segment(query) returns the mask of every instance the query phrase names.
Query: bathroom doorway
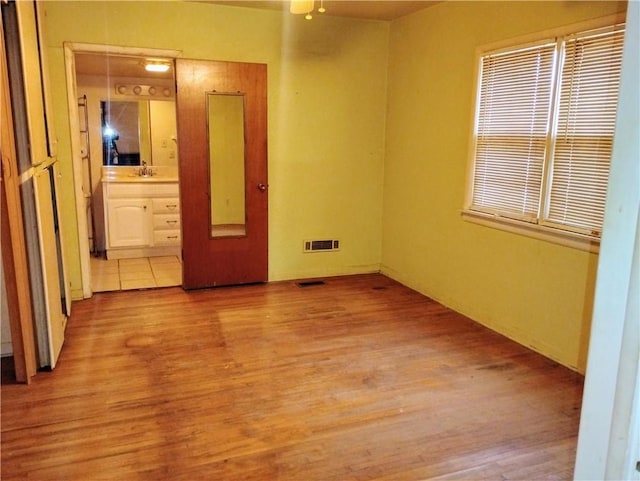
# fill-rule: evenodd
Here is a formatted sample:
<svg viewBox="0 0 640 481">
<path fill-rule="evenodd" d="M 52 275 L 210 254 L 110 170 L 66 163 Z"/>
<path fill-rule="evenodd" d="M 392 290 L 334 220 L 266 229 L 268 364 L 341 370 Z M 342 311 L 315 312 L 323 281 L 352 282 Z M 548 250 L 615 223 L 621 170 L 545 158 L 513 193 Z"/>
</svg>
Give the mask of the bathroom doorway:
<svg viewBox="0 0 640 481">
<path fill-rule="evenodd" d="M 143 249 L 137 256 L 136 251 L 107 256 L 106 206 L 102 179 L 121 169 L 136 169 L 131 159 L 138 159 L 155 172 L 175 172 L 174 178 L 178 179 L 178 157 L 173 68 L 166 74 L 151 75 L 143 68 L 149 59 L 163 59 L 170 65 L 181 52 L 172 50 L 147 49 L 69 43 L 65 45 L 65 57 L 76 199 L 79 199 L 76 212 L 81 265 L 83 298 L 91 297 L 93 292 L 160 287 L 182 284 L 182 262 L 178 253 L 179 247 L 154 253 Z M 139 143 L 125 143 L 113 137 L 114 145 L 120 148 L 124 163 L 104 162 L 103 150 L 105 130 L 103 126 L 105 107 L 114 102 L 114 112 L 118 112 L 116 103 L 127 102 L 131 105 L 140 106 L 139 122 L 131 127 L 134 135 L 128 134 L 122 126 L 122 139 L 135 136 Z M 161 111 L 173 115 L 173 130 L 167 130 L 163 122 L 151 126 L 151 111 Z M 152 136 L 151 132 L 162 132 L 162 138 Z M 154 109 L 152 102 L 163 107 Z"/>
</svg>

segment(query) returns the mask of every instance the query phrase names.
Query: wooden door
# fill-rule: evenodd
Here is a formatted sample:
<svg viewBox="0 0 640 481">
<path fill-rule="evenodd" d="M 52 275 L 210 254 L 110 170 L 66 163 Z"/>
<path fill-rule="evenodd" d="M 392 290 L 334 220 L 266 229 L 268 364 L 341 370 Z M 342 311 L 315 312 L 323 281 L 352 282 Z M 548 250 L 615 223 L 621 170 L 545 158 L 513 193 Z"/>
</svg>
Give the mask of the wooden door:
<svg viewBox="0 0 640 481">
<path fill-rule="evenodd" d="M 37 368 L 33 319 L 32 300 L 29 281 L 28 266 L 23 214 L 21 206 L 20 179 L 14 130 L 14 119 L 9 90 L 8 66 L 4 35 L 0 35 L 0 126 L 0 151 L 1 155 L 0 172 L 0 223 L 1 251 L 5 280 L 10 327 L 16 379 L 19 382 L 29 383 Z M 2 9 L 10 7 L 2 5 Z"/>
<path fill-rule="evenodd" d="M 176 64 L 178 140 L 179 146 L 182 221 L 183 287 L 187 289 L 268 281 L 268 248 L 267 137 L 267 70 L 264 64 L 187 60 L 177 59 Z M 243 157 L 232 166 L 226 159 L 227 151 L 234 151 L 236 157 Z M 223 128 L 222 118 L 228 119 L 236 127 L 229 129 Z M 227 113 L 225 105 L 233 105 Z M 234 144 L 237 149 L 228 147 L 229 143 Z"/>
</svg>

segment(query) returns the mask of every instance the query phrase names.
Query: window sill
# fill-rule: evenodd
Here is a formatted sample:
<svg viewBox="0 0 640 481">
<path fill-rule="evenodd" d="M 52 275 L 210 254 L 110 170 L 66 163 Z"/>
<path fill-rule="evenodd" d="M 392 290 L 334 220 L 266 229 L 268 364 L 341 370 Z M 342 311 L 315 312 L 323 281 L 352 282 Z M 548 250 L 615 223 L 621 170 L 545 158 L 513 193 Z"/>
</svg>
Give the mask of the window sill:
<svg viewBox="0 0 640 481">
<path fill-rule="evenodd" d="M 532 224 L 507 218 L 468 210 L 462 211 L 462 218 L 466 221 L 481 225 L 498 229 L 512 233 L 522 235 L 545 241 L 593 253 L 599 253 L 600 241 L 587 236 L 560 230 L 536 224 Z"/>
</svg>

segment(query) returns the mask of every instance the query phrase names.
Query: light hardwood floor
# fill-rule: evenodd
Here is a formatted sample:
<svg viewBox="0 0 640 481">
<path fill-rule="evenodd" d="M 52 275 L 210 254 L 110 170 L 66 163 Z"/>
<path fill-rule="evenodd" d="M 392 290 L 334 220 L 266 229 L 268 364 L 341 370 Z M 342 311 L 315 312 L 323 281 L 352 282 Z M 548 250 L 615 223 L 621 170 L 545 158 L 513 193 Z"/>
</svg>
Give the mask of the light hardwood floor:
<svg viewBox="0 0 640 481">
<path fill-rule="evenodd" d="M 2 385 L 1 474 L 3 480 L 402 480 L 567 480 L 572 478 L 583 378 L 379 274 L 325 279 L 325 284 L 300 287 L 294 281 L 186 292 L 179 288 L 103 293 L 74 304 L 63 351 L 55 371 L 37 374 L 31 386 L 7 384 Z"/>
</svg>

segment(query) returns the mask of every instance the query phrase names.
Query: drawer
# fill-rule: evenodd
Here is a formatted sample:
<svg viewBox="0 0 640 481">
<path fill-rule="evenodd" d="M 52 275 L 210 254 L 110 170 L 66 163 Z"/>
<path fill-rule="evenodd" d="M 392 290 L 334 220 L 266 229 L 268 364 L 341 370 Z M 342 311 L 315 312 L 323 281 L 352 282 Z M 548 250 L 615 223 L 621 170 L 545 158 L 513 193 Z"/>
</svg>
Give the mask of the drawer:
<svg viewBox="0 0 640 481">
<path fill-rule="evenodd" d="M 160 230 L 158 231 L 154 231 L 154 246 L 171 246 L 180 245 L 181 241 L 180 230 Z"/>
<path fill-rule="evenodd" d="M 152 203 L 153 209 L 154 214 L 175 213 L 180 213 L 180 203 L 178 197 L 169 197 L 167 198 L 156 198 L 152 199 Z"/>
<path fill-rule="evenodd" d="M 153 230 L 173 230 L 180 229 L 180 215 L 176 213 L 177 214 L 156 214 L 154 211 L 153 220 Z"/>
</svg>

